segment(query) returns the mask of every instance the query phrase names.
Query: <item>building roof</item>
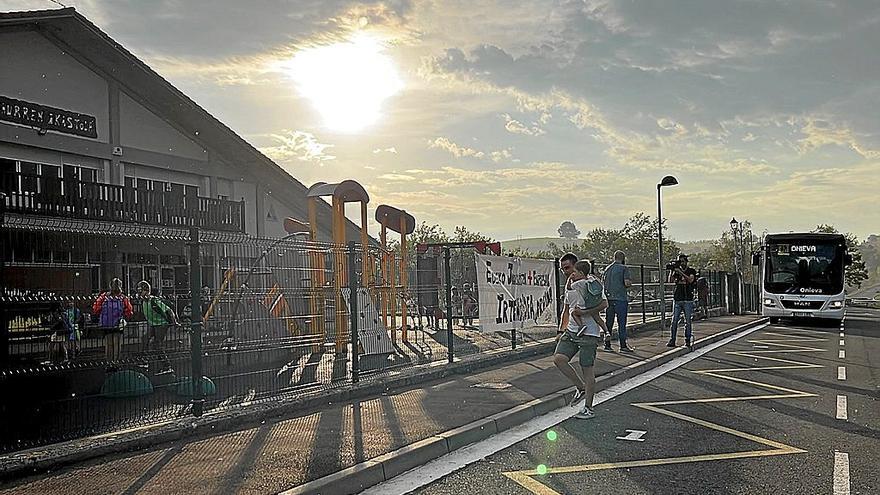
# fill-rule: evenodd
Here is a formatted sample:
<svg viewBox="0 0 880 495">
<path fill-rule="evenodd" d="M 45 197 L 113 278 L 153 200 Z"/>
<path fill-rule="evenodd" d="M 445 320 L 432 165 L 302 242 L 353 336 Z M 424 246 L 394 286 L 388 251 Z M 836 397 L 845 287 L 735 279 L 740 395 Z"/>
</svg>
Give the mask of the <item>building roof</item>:
<svg viewBox="0 0 880 495">
<path fill-rule="evenodd" d="M 248 175 L 254 176 L 272 196 L 290 207 L 304 218 L 307 218 L 306 195 L 308 188 L 263 154 L 235 132 L 213 116 L 73 8 L 0 13 L 0 27 L 23 27 L 37 31 L 60 46 L 64 46 L 88 60 L 107 77 L 116 80 L 127 92 L 140 96 L 153 112 L 184 130 L 189 138 L 200 143 L 236 168 L 246 169 Z M 324 208 L 319 209 L 319 222 L 329 227 L 331 212 L 330 205 L 323 203 Z M 360 230 L 349 220 L 349 227 L 354 234 Z"/>
</svg>

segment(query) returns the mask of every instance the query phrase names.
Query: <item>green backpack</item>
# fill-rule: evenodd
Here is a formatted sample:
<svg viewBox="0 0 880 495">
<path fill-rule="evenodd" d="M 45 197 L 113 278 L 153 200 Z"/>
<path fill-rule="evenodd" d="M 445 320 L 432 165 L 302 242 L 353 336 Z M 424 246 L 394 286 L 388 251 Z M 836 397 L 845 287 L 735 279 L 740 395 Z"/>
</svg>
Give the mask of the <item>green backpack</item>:
<svg viewBox="0 0 880 495">
<path fill-rule="evenodd" d="M 596 277 L 590 276 L 585 279 L 586 283 L 579 286 L 580 295 L 582 296 L 585 302 L 585 309 L 591 309 L 601 304 L 603 297 L 603 287 L 600 281 Z"/>
</svg>

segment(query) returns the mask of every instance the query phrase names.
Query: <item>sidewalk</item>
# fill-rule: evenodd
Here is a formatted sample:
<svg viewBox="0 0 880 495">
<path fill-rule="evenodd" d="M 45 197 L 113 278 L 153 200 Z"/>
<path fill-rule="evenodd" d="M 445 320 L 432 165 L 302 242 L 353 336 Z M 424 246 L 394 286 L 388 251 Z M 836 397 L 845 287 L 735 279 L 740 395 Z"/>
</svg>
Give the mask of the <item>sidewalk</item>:
<svg viewBox="0 0 880 495">
<path fill-rule="evenodd" d="M 458 375 L 399 390 L 373 398 L 327 405 L 316 411 L 265 422 L 259 426 L 205 438 L 185 439 L 166 445 L 78 464 L 59 471 L 0 484 L 0 493 L 65 493 L 122 494 L 145 493 L 169 494 L 246 493 L 250 494 L 277 493 L 337 472 L 363 462 L 568 388 L 568 384 L 554 366 L 549 355 L 524 361 L 508 363 L 467 376 Z M 634 354 L 598 352 L 597 377 L 669 351 L 658 330 L 635 334 L 629 341 L 637 350 Z M 711 336 L 757 319 L 753 316 L 725 316 L 695 323 L 695 339 Z M 509 415 L 504 417 L 513 423 L 516 419 Z"/>
</svg>

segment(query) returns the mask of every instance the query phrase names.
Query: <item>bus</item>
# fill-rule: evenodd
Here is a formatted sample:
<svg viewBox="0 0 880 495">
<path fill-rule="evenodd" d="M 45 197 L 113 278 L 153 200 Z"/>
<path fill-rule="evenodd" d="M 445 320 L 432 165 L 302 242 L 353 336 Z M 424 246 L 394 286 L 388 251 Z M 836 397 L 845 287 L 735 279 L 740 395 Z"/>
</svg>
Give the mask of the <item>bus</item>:
<svg viewBox="0 0 880 495">
<path fill-rule="evenodd" d="M 757 253 L 752 262 L 761 266 L 762 278 L 761 300 L 764 315 L 769 317 L 771 323 L 778 323 L 781 318 L 815 318 L 839 321 L 843 319 L 845 304 L 845 267 L 852 262 L 852 257 L 848 254 L 846 240 L 842 234 L 816 233 L 786 233 L 765 235 L 761 252 Z"/>
</svg>

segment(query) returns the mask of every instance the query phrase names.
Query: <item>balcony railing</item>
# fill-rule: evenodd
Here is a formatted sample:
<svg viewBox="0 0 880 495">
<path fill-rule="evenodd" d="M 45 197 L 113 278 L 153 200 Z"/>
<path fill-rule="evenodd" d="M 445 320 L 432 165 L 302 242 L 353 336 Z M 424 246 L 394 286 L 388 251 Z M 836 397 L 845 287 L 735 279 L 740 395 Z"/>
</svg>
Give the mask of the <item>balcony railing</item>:
<svg viewBox="0 0 880 495">
<path fill-rule="evenodd" d="M 6 194 L 6 211 L 17 213 L 46 215 L 119 222 L 127 222 L 176 227 L 197 227 L 210 230 L 245 232 L 244 202 L 201 197 L 188 187 L 172 185 L 171 190 L 150 190 L 133 187 L 4 171 L 0 173 L 0 192 Z"/>
</svg>

